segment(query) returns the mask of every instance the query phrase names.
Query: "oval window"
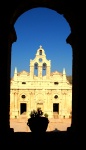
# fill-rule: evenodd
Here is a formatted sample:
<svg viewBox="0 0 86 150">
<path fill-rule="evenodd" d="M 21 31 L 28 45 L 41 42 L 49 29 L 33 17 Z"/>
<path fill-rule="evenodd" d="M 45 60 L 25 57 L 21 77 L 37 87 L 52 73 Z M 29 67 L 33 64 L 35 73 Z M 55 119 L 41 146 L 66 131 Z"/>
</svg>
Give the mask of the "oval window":
<svg viewBox="0 0 86 150">
<path fill-rule="evenodd" d="M 20 97 L 24 98 L 27 96 L 23 95 Z"/>
</svg>

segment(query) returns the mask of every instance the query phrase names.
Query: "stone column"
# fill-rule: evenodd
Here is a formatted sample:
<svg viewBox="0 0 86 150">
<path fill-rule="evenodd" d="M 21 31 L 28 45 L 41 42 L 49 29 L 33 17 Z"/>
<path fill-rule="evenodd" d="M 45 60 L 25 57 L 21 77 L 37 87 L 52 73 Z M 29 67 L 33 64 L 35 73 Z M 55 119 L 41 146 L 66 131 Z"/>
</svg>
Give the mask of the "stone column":
<svg viewBox="0 0 86 150">
<path fill-rule="evenodd" d="M 18 116 L 18 106 L 17 97 L 17 93 L 18 95 L 17 90 L 14 94 L 14 105 L 15 109 L 14 107 L 14 113 L 17 118 Z"/>
<path fill-rule="evenodd" d="M 34 66 L 30 64 L 30 78 L 33 79 L 34 73 Z M 30 63 L 31 63 L 31 62 L 30 61 Z"/>
<path fill-rule="evenodd" d="M 16 91 L 14 94 L 14 101 L 15 111 L 17 108 L 17 102 Z"/>
<path fill-rule="evenodd" d="M 47 73 L 46 74 L 48 80 L 50 77 L 50 66 L 47 66 L 47 71 L 46 69 Z"/>
<path fill-rule="evenodd" d="M 38 69 L 38 77 L 41 78 L 42 78 L 42 66 L 39 66 Z"/>
</svg>

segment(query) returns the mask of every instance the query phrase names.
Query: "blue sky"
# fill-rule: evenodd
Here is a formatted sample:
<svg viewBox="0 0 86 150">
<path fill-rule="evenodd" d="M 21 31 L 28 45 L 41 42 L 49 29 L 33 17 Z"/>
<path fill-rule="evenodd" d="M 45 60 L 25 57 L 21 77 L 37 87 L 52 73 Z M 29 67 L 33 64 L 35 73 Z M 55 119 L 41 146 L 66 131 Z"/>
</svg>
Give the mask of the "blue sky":
<svg viewBox="0 0 86 150">
<path fill-rule="evenodd" d="M 23 70 L 29 72 L 30 59 L 34 59 L 35 57 L 36 52 L 40 45 L 42 45 L 43 49 L 45 50 L 46 58 L 49 60 L 51 60 L 51 72 L 55 71 L 62 72 L 64 67 L 67 75 L 72 75 L 72 49 L 70 45 L 66 43 L 66 39 L 70 33 L 71 32 L 70 27 L 68 23 L 64 17 L 56 12 L 56 11 L 46 8 L 40 8 L 42 7 L 39 8 L 35 8 L 28 11 L 24 13 L 19 17 L 15 23 L 15 28 L 17 36 L 17 41 L 13 43 L 12 47 L 11 60 L 11 77 L 13 77 L 15 67 L 17 67 L 17 71 L 20 72 Z"/>
</svg>

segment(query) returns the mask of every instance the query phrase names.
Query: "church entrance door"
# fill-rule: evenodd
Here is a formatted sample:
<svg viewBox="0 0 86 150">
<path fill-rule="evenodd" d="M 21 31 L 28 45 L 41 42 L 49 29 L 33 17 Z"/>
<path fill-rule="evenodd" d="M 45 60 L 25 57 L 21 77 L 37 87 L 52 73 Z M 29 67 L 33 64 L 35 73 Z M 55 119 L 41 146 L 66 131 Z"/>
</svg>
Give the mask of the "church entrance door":
<svg viewBox="0 0 86 150">
<path fill-rule="evenodd" d="M 26 103 L 20 103 L 20 115 L 25 115 L 27 110 L 27 106 Z"/>
</svg>

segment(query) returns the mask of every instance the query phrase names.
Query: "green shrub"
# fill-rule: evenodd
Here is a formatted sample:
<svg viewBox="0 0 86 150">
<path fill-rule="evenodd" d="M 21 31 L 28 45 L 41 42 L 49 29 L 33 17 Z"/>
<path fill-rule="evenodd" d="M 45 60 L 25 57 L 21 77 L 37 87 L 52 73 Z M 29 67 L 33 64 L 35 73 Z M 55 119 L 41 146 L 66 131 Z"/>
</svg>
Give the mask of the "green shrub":
<svg viewBox="0 0 86 150">
<path fill-rule="evenodd" d="M 48 114 L 46 113 L 43 115 L 47 118 L 48 118 Z"/>
</svg>

